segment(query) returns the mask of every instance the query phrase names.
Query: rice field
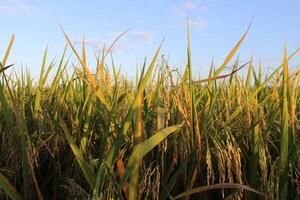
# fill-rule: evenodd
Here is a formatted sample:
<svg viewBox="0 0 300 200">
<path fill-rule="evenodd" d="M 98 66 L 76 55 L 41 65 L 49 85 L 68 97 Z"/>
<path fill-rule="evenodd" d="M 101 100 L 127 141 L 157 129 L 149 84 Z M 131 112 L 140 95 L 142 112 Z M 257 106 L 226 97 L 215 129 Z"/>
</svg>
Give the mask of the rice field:
<svg viewBox="0 0 300 200">
<path fill-rule="evenodd" d="M 36 82 L 28 71 L 15 72 L 14 66 L 7 62 L 14 40 L 13 36 L 1 60 L 0 95 L 0 199 L 163 199 L 300 199 L 300 125 L 299 121 L 300 101 L 300 73 L 299 69 L 289 69 L 289 61 L 298 56 L 299 48 L 287 56 L 286 49 L 282 50 L 282 64 L 266 75 L 262 75 L 262 66 L 255 66 L 251 59 L 244 63 L 231 61 L 248 34 L 248 30 L 234 46 L 220 66 L 211 65 L 209 76 L 205 79 L 195 79 L 192 70 L 192 61 L 189 34 L 188 30 L 186 65 L 182 74 L 161 56 L 161 45 L 144 64 L 134 81 L 125 77 L 115 65 L 109 52 L 113 45 L 95 57 L 97 66 L 88 66 L 86 51 L 84 42 L 81 49 L 75 48 L 71 38 L 63 31 L 67 43 L 63 53 L 59 59 L 50 61 L 45 50 L 39 78 Z M 66 56 L 66 51 L 71 51 L 76 59 L 71 59 Z M 231 72 L 224 69 L 231 66 Z"/>
</svg>

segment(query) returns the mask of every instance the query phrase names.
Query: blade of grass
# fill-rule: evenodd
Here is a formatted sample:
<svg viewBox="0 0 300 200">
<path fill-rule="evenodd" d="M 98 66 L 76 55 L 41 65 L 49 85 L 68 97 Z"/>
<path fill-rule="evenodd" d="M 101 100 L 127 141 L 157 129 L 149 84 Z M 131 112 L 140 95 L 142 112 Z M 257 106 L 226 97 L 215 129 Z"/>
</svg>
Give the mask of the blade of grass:
<svg viewBox="0 0 300 200">
<path fill-rule="evenodd" d="M 263 193 L 248 186 L 235 183 L 220 183 L 216 184 L 207 186 L 198 187 L 188 191 L 182 193 L 173 198 L 172 200 L 180 199 L 181 198 L 202 192 L 209 191 L 209 190 L 224 189 L 234 189 L 245 190 L 251 192 L 253 192 L 262 196 L 266 197 L 267 196 Z"/>
<path fill-rule="evenodd" d="M 61 118 L 60 122 L 63 129 L 65 133 L 67 139 L 72 151 L 75 156 L 80 168 L 81 168 L 82 171 L 91 188 L 94 188 L 95 186 L 95 175 L 91 167 L 88 162 L 84 159 L 84 157 L 82 153 L 75 143 L 64 121 Z"/>
<path fill-rule="evenodd" d="M 143 158 L 146 154 L 150 152 L 153 148 L 163 141 L 166 137 L 175 132 L 179 130 L 183 125 L 184 124 L 178 124 L 180 125 L 176 125 L 165 128 L 161 130 L 154 134 L 154 135 L 143 142 L 135 146 L 133 151 L 128 160 L 128 162 L 126 166 L 126 171 L 121 185 L 123 185 L 128 178 L 129 178 L 132 173 L 132 171 L 136 166 Z"/>
<path fill-rule="evenodd" d="M 231 59 L 235 54 L 240 47 L 242 43 L 246 37 L 250 29 L 252 23 L 252 19 L 246 31 L 242 37 L 238 42 L 227 56 L 224 61 L 222 65 L 216 70 L 214 76 L 218 76 L 225 68 L 227 64 L 228 64 Z"/>
<path fill-rule="evenodd" d="M 280 151 L 279 159 L 280 173 L 280 187 L 279 185 L 280 199 L 282 200 L 287 199 L 288 191 L 288 183 L 287 179 L 288 171 L 288 162 L 289 140 L 289 126 L 288 122 L 289 118 L 288 103 L 288 75 L 289 77 L 288 71 L 288 67 L 286 55 L 286 49 L 284 50 L 283 69 L 283 76 L 282 85 L 283 85 L 281 97 L 281 130 Z"/>
<path fill-rule="evenodd" d="M 79 61 L 84 70 L 88 77 L 89 82 L 92 86 L 94 90 L 96 95 L 99 99 L 106 107 L 109 112 L 111 110 L 111 106 L 100 89 L 101 88 L 97 88 L 97 84 L 96 79 L 95 79 L 90 71 L 83 60 L 82 60 L 80 56 L 77 52 L 75 48 L 70 39 L 64 31 L 62 27 L 61 28 L 61 29 L 68 43 Z"/>
<path fill-rule="evenodd" d="M 16 189 L 2 173 L 0 171 L 0 188 L 2 188 L 9 197 L 13 200 L 21 200 L 23 199 L 21 195 L 20 195 Z"/>
</svg>

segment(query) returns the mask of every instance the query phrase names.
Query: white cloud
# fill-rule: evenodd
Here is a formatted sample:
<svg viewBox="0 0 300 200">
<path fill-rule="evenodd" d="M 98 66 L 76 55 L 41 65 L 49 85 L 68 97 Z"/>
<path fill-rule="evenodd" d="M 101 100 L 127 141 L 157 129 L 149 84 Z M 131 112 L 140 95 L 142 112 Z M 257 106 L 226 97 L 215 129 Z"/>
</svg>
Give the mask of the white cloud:
<svg viewBox="0 0 300 200">
<path fill-rule="evenodd" d="M 13 12 L 12 8 L 7 6 L 0 6 L 0 13 L 9 14 Z"/>
<path fill-rule="evenodd" d="M 177 16 L 187 16 L 189 13 L 199 11 L 203 12 L 208 10 L 209 7 L 208 4 L 201 1 L 194 0 L 196 1 L 190 1 L 185 3 L 178 7 L 178 6 L 173 7 L 172 11 L 171 9 L 171 14 Z"/>
<path fill-rule="evenodd" d="M 201 29 L 205 27 L 207 23 L 205 20 L 199 19 L 197 20 L 190 20 L 189 23 L 190 27 L 193 28 L 197 29 Z"/>
<path fill-rule="evenodd" d="M 130 31 L 120 38 L 118 41 L 116 41 L 111 50 L 111 52 L 119 52 L 125 50 L 123 49 L 133 48 L 138 45 L 151 42 L 154 38 L 154 36 L 153 32 L 141 31 Z M 95 39 L 90 38 L 84 40 L 85 45 L 97 51 L 101 51 L 105 47 L 106 51 L 108 49 L 116 37 L 120 35 L 123 32 L 117 32 L 110 35 L 111 40 L 101 38 Z M 74 41 L 75 44 L 79 44 L 82 45 L 84 39 L 80 38 Z"/>
<path fill-rule="evenodd" d="M 26 3 L 19 0 L 7 0 L 1 3 L 0 4 L 0 14 L 4 14 L 8 15 L 15 16 L 15 17 L 21 15 L 32 15 L 33 13 L 37 8 L 34 6 Z"/>
<path fill-rule="evenodd" d="M 184 10 L 183 9 L 175 8 L 173 10 L 172 8 L 171 14 L 177 16 L 182 16 L 180 17 L 185 16 L 186 16 L 186 14 Z"/>
<path fill-rule="evenodd" d="M 153 41 L 154 37 L 154 32 L 156 31 L 130 31 L 128 32 L 122 36 L 121 40 L 124 41 L 126 42 L 124 43 L 130 43 L 130 45 L 135 44 L 149 43 L 149 42 Z M 113 34 L 114 39 L 115 38 L 118 37 L 123 32 L 117 32 Z"/>
<path fill-rule="evenodd" d="M 131 36 L 132 41 L 137 42 L 143 43 L 147 43 L 152 41 L 154 37 L 153 32 L 148 32 L 137 31 L 133 32 L 129 32 L 129 33 Z"/>
<path fill-rule="evenodd" d="M 184 8 L 192 10 L 195 8 L 195 3 L 189 2 L 188 2 L 184 4 Z"/>
<path fill-rule="evenodd" d="M 112 42 L 108 42 L 107 40 L 99 39 L 85 39 L 84 42 L 86 46 L 88 46 L 97 51 L 103 51 L 101 50 L 105 47 L 106 51 L 109 48 Z M 122 51 L 124 49 L 129 47 L 129 45 L 123 43 L 117 42 L 116 42 L 113 47 L 112 46 L 111 52 L 115 52 Z M 83 40 L 81 39 L 77 39 L 76 41 L 75 39 L 75 44 L 81 44 L 82 46 Z"/>
<path fill-rule="evenodd" d="M 193 10 L 202 11 L 206 11 L 208 8 L 208 6 L 203 3 L 199 1 L 191 1 L 193 2 L 188 2 L 183 5 L 183 7 L 187 10 Z"/>
<path fill-rule="evenodd" d="M 195 16 L 197 11 L 198 12 L 203 11 L 203 12 L 208 10 L 209 6 L 208 2 L 207 0 L 204 4 L 204 1 L 196 0 L 192 0 L 180 5 L 180 7 L 174 5 L 171 11 L 171 14 L 175 16 L 183 17 L 190 16 Z M 193 19 L 195 20 L 189 19 L 189 24 L 190 28 L 198 29 L 202 29 L 203 28 L 207 25 L 207 21 L 202 19 Z M 181 21 L 180 23 L 176 23 L 180 26 L 182 25 Z"/>
</svg>

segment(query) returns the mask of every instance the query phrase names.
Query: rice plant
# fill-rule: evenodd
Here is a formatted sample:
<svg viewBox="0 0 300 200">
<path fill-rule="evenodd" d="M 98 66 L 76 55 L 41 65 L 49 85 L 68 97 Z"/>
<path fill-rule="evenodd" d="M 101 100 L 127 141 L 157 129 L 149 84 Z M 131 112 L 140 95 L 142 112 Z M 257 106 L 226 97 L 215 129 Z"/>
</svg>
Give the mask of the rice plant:
<svg viewBox="0 0 300 200">
<path fill-rule="evenodd" d="M 187 52 L 187 62 L 182 73 L 167 62 L 161 54 L 162 42 L 149 63 L 145 61 L 135 82 L 123 76 L 120 69 L 117 69 L 110 51 L 114 43 L 128 31 L 120 34 L 111 46 L 95 56 L 97 66 L 89 66 L 84 43 L 81 50 L 76 48 L 67 34 L 62 30 L 66 43 L 61 58 L 56 60 L 48 60 L 47 48 L 42 59 L 40 78 L 35 82 L 29 71 L 16 72 L 15 66 L 7 63 L 14 41 L 13 36 L 1 62 L 0 99 L 0 199 L 196 199 L 300 199 L 300 161 L 299 86 L 300 74 L 298 69 L 289 70 L 288 62 L 298 55 L 299 48 L 289 55 L 284 51 L 282 64 L 264 77 L 261 70 L 264 66 L 255 66 L 251 58 L 246 63 L 231 62 L 249 32 L 249 27 L 246 32 L 233 48 L 220 66 L 211 65 L 208 79 L 193 79 L 192 58 L 188 29 Z M 73 52 L 74 58 L 66 58 L 66 52 Z M 232 71 L 225 73 L 225 67 L 232 67 Z"/>
</svg>

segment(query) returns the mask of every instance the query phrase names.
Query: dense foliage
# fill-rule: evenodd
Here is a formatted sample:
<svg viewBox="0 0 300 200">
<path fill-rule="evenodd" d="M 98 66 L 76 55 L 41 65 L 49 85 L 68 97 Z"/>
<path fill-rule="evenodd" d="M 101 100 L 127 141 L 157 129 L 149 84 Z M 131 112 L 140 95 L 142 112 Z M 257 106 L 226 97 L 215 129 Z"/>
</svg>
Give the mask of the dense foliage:
<svg viewBox="0 0 300 200">
<path fill-rule="evenodd" d="M 187 50 L 187 63 L 182 74 L 168 64 L 160 54 L 160 46 L 149 64 L 145 63 L 136 81 L 127 80 L 113 64 L 107 67 L 106 60 L 110 59 L 109 49 L 96 57 L 96 71 L 92 73 L 87 65 L 85 46 L 79 54 L 66 34 L 67 44 L 61 59 L 49 62 L 45 53 L 38 82 L 34 82 L 29 72 L 18 75 L 9 72 L 15 67 L 7 65 L 7 59 L 13 43 L 13 37 L 1 63 L 0 92 L 0 186 L 0 199 L 82 199 L 161 199 L 182 198 L 197 199 L 266 199 L 300 199 L 300 159 L 299 86 L 300 74 L 298 70 L 291 73 L 288 69 L 288 62 L 299 50 L 288 56 L 284 53 L 283 64 L 263 78 L 261 72 L 262 66 L 254 67 L 251 59 L 248 63 L 235 62 L 232 68 L 232 72 L 226 75 L 221 75 L 245 38 L 247 32 L 229 54 L 220 67 L 211 66 L 209 78 L 202 80 L 194 80 L 191 65 L 191 57 L 189 39 Z M 71 50 L 76 57 L 75 61 L 66 58 L 66 51 Z M 244 70 L 244 76 L 238 72 Z M 52 72 L 54 78 L 49 78 Z"/>
</svg>

